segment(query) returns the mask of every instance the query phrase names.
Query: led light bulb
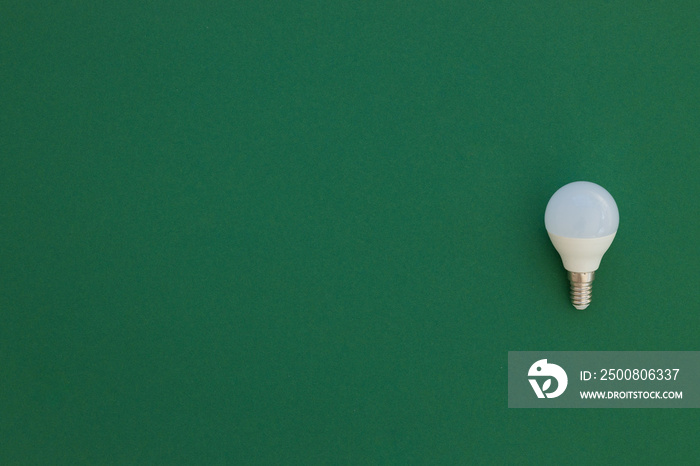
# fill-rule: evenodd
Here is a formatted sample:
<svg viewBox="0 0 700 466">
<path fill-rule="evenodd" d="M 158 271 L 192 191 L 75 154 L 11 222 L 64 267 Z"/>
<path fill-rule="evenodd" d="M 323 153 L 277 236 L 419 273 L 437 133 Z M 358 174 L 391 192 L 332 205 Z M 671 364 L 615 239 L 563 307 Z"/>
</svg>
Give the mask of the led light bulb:
<svg viewBox="0 0 700 466">
<path fill-rule="evenodd" d="M 571 289 L 571 301 L 575 308 L 581 310 L 587 308 L 591 301 L 591 290 L 595 272 L 599 267 L 602 258 L 614 239 L 619 225 L 619 211 L 613 198 L 603 187 L 590 182 L 578 181 L 566 185 L 557 190 L 548 202 L 545 213 L 545 226 L 551 240 L 561 257 L 564 267 L 568 272 Z"/>
</svg>

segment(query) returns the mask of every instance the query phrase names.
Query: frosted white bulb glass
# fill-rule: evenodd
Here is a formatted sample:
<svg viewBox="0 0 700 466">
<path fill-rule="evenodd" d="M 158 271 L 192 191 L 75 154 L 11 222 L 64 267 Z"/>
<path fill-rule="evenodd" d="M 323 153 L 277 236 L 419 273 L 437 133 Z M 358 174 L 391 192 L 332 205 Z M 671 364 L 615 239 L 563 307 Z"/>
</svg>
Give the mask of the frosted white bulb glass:
<svg viewBox="0 0 700 466">
<path fill-rule="evenodd" d="M 602 187 L 594 183 L 583 181 L 577 181 L 566 185 L 556 191 L 549 201 L 545 213 L 545 227 L 554 246 L 561 256 L 564 267 L 570 274 L 572 304 L 578 309 L 584 309 L 590 304 L 591 286 L 595 272 L 599 267 L 603 256 L 613 241 L 619 225 L 619 212 L 613 197 Z"/>
</svg>

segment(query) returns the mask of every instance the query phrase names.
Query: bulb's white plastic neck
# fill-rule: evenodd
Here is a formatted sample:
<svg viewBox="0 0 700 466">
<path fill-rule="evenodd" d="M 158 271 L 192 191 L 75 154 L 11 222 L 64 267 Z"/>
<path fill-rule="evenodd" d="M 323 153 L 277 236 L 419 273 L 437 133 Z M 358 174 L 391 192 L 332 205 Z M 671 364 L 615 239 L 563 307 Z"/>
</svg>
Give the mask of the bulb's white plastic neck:
<svg viewBox="0 0 700 466">
<path fill-rule="evenodd" d="M 561 256 L 564 267 L 567 271 L 574 272 L 593 272 L 598 269 L 603 256 L 612 243 L 616 233 L 606 236 L 598 238 L 572 238 L 564 237 L 548 233 L 552 243 Z"/>
</svg>

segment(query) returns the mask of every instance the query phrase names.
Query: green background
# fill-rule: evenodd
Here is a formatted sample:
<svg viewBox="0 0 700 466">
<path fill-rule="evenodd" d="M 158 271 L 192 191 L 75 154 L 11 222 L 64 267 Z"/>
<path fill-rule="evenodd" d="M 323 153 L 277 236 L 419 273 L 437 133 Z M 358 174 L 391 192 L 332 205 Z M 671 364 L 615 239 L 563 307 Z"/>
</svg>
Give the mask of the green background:
<svg viewBox="0 0 700 466">
<path fill-rule="evenodd" d="M 121 1 L 109 6 L 77 2 L 2 2 L 0 11 L 0 463 L 9 464 L 421 464 L 597 462 L 696 464 L 699 453 L 696 410 L 508 410 L 507 405 L 507 352 L 518 350 L 699 350 L 700 7 L 697 2 L 384 2 L 377 4 L 326 2 L 195 2 Z M 569 305 L 566 275 L 542 225 L 546 202 L 558 187 L 575 180 L 597 181 L 615 196 L 621 215 L 620 230 L 597 275 L 590 309 L 578 313 Z"/>
</svg>

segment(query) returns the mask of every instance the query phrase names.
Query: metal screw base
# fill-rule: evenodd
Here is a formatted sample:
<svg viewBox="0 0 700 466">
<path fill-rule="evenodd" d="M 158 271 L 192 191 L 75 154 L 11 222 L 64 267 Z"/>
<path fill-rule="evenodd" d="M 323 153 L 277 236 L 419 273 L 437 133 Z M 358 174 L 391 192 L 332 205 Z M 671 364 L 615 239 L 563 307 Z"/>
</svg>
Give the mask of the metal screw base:
<svg viewBox="0 0 700 466">
<path fill-rule="evenodd" d="M 592 283 L 594 279 L 594 272 L 568 272 L 568 277 L 570 282 L 571 296 L 571 301 L 574 307 L 579 310 L 587 309 L 591 301 Z"/>
</svg>

